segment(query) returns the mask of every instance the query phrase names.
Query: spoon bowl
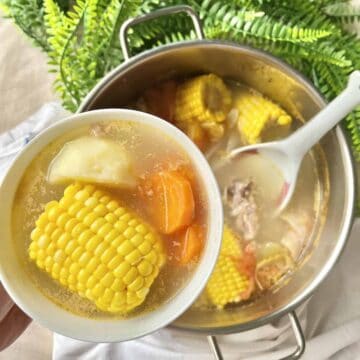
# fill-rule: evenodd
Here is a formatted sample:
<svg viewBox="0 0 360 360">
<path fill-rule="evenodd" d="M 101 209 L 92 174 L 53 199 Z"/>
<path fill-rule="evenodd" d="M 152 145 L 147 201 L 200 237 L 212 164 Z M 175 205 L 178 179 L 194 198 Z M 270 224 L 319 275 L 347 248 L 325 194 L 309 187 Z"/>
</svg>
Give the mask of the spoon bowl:
<svg viewBox="0 0 360 360">
<path fill-rule="evenodd" d="M 275 141 L 271 142 L 246 146 L 232 150 L 229 155 L 229 160 L 237 158 L 243 155 L 251 154 L 260 156 L 272 163 L 272 167 L 274 172 L 280 173 L 283 180 L 283 184 L 277 198 L 275 206 L 276 206 L 276 213 L 281 212 L 287 205 L 290 201 L 295 188 L 297 176 L 300 166 L 300 162 L 293 161 L 286 150 L 283 141 Z M 267 174 L 270 176 L 273 174 Z"/>
<path fill-rule="evenodd" d="M 360 71 L 355 71 L 350 75 L 348 84 L 341 94 L 339 95 L 321 111 L 305 124 L 292 134 L 283 140 L 246 146 L 233 149 L 229 152 L 228 157 L 229 160 L 233 159 L 242 155 L 251 153 L 259 155 L 272 162 L 274 171 L 280 172 L 283 179 L 283 184 L 277 199 L 276 208 L 276 215 L 286 208 L 292 197 L 297 180 L 299 169 L 305 154 L 329 131 L 357 106 L 360 105 Z M 266 174 L 270 177 L 273 174 Z"/>
</svg>

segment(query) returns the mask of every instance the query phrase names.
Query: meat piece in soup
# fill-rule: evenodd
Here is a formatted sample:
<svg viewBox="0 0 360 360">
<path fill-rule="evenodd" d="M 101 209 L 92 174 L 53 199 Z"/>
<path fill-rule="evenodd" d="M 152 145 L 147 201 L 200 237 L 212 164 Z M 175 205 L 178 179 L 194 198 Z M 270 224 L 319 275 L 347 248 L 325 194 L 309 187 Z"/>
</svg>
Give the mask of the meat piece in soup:
<svg viewBox="0 0 360 360">
<path fill-rule="evenodd" d="M 252 181 L 233 180 L 225 189 L 224 194 L 224 204 L 226 208 L 229 208 L 229 217 L 234 219 L 235 228 L 242 234 L 245 240 L 251 240 L 255 238 L 259 227 L 259 221 L 257 211 L 257 205 L 253 193 L 253 189 L 254 185 Z"/>
</svg>

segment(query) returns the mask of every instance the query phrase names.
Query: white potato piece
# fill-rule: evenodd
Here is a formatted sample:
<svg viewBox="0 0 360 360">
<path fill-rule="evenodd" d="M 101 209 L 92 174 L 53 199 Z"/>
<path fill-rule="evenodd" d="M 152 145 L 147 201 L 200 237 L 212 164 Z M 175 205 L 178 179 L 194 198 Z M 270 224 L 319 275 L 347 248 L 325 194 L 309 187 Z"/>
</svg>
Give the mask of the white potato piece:
<svg viewBox="0 0 360 360">
<path fill-rule="evenodd" d="M 101 138 L 85 136 L 78 139 L 68 142 L 56 156 L 50 165 L 48 175 L 48 181 L 54 184 L 65 183 L 76 180 L 86 182 L 100 184 L 117 187 L 130 187 L 135 186 L 136 182 L 134 175 L 132 173 L 130 156 L 121 145 L 113 141 Z"/>
</svg>

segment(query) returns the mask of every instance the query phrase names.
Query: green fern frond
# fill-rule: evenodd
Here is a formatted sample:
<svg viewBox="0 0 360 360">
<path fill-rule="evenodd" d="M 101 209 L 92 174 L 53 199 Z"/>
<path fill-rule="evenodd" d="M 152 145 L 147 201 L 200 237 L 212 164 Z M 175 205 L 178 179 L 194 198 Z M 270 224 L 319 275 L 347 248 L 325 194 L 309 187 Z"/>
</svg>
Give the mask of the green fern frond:
<svg viewBox="0 0 360 360">
<path fill-rule="evenodd" d="M 340 68 L 345 68 L 351 66 L 352 63 L 350 59 L 347 58 L 344 50 L 338 50 L 331 46 L 331 41 L 314 44 L 283 44 L 278 47 L 271 46 L 277 55 L 283 54 L 285 56 L 299 56 L 318 63 L 325 63 L 338 66 Z M 267 49 L 271 49 L 270 45 Z"/>
<path fill-rule="evenodd" d="M 350 4 L 352 3 L 346 2 L 339 2 L 341 3 L 337 3 L 329 5 L 328 5 L 323 8 L 323 12 L 329 16 L 337 18 L 345 22 L 350 22 L 359 21 L 360 19 L 360 5 Z"/>
<path fill-rule="evenodd" d="M 135 54 L 149 48 L 173 42 L 182 38 L 184 39 L 188 39 L 192 24 L 190 18 L 184 14 L 177 14 L 156 19 L 142 23 L 129 30 L 129 42 Z M 169 0 L 165 1 L 155 0 L 144 0 L 139 7 L 139 14 L 145 14 L 164 7 L 186 4 L 194 6 L 198 6 L 195 1 L 187 0 Z M 182 36 L 177 35 L 182 32 Z"/>
<path fill-rule="evenodd" d="M 44 0 L 45 16 L 45 22 L 48 29 L 50 49 L 49 55 L 51 59 L 50 64 L 57 66 L 59 75 L 55 83 L 55 88 L 64 100 L 64 105 L 71 110 L 75 110 L 79 105 L 81 100 L 103 75 L 122 60 L 121 52 L 115 46 L 120 25 L 130 16 L 134 16 L 138 8 L 140 1 L 112 0 L 77 0 L 76 4 L 65 14 L 54 0 Z"/>
<path fill-rule="evenodd" d="M 329 65 L 323 64 L 315 64 L 314 67 L 317 77 L 315 83 L 318 88 L 325 96 L 329 100 L 335 97 L 341 90 L 345 88 L 349 74 L 351 73 L 353 69 L 352 67 L 346 68 L 340 70 L 337 68 Z M 359 107 L 346 117 L 346 126 L 349 131 L 353 145 L 354 152 L 354 156 L 360 161 L 360 107 Z"/>
<path fill-rule="evenodd" d="M 55 1 L 51 0 L 44 0 L 44 8 L 45 12 L 44 19 L 45 24 L 49 37 L 48 41 L 51 47 L 49 54 L 50 58 L 54 61 L 54 64 L 58 64 L 60 60 L 63 49 L 71 33 L 68 28 L 67 24 L 65 22 L 65 18 L 64 14 L 60 9 L 58 5 Z"/>
<path fill-rule="evenodd" d="M 39 1 L 35 0 L 7 0 L 0 2 L 0 5 L 2 5 L 2 9 L 8 17 L 12 18 L 17 25 L 33 42 L 37 46 L 41 47 L 45 51 L 49 51 L 49 47 L 47 43 L 47 37 L 46 30 L 44 22 L 44 13 L 42 5 Z"/>
<path fill-rule="evenodd" d="M 285 23 L 301 26 L 303 28 L 316 29 L 320 29 L 326 31 L 330 35 L 340 34 L 341 30 L 335 25 L 329 17 L 322 13 L 312 11 L 307 8 L 313 3 L 309 2 L 302 2 L 305 6 L 303 5 L 301 6 L 307 9 L 307 15 L 304 17 L 304 11 L 295 11 L 294 7 L 281 7 L 273 6 L 266 9 L 266 13 L 270 16 Z"/>
<path fill-rule="evenodd" d="M 207 0 L 203 2 L 199 15 L 204 19 L 205 28 L 208 26 L 214 26 L 222 28 L 224 32 L 231 32 L 234 36 L 251 37 L 280 42 L 304 43 L 310 43 L 329 36 L 331 32 L 327 30 L 301 27 L 297 25 L 272 18 L 261 11 L 247 11 L 247 9 L 240 10 L 230 5 L 224 5 L 221 1 L 215 0 Z"/>
<path fill-rule="evenodd" d="M 78 73 L 73 71 L 73 66 L 78 67 L 80 64 L 79 59 L 73 55 L 73 50 L 76 45 L 76 35 L 80 28 L 86 7 L 85 1 L 81 0 L 69 11 L 65 14 L 54 0 L 44 0 L 45 17 L 44 18 L 47 26 L 49 37 L 48 41 L 51 47 L 49 54 L 51 60 L 50 64 L 58 67 L 58 75 L 55 81 L 55 88 L 59 92 L 61 97 L 64 99 L 64 103 L 67 108 L 73 108 L 78 106 L 77 97 L 82 96 L 81 79 Z"/>
<path fill-rule="evenodd" d="M 356 35 L 354 34 L 345 34 L 333 41 L 340 45 L 337 45 L 341 48 L 346 52 L 346 56 L 350 59 L 352 60 L 354 70 L 355 69 L 360 69 L 360 42 Z"/>
</svg>

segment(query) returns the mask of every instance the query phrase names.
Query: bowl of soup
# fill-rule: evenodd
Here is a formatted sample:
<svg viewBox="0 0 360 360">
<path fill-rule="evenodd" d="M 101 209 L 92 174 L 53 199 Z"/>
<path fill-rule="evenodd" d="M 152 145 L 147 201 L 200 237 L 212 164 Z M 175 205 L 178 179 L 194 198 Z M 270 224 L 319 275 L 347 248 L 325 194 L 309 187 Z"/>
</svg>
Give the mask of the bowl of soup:
<svg viewBox="0 0 360 360">
<path fill-rule="evenodd" d="M 72 116 L 46 130 L 29 143 L 13 163 L 1 187 L 1 235 L 0 274 L 2 283 L 17 305 L 33 319 L 55 332 L 78 339 L 101 342 L 122 341 L 141 336 L 165 326 L 184 312 L 194 301 L 205 285 L 215 264 L 221 242 L 223 221 L 221 198 L 215 178 L 206 160 L 194 144 L 178 129 L 157 117 L 137 111 L 116 109 L 94 111 Z"/>
</svg>

